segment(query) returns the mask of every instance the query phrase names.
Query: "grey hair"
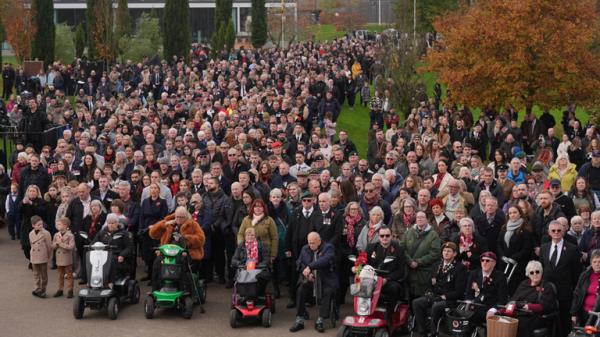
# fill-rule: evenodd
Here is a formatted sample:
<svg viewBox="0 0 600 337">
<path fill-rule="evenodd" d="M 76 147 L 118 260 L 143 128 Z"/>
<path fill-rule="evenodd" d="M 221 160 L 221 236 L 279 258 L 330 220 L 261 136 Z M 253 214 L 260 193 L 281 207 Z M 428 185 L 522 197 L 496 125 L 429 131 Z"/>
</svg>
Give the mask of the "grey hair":
<svg viewBox="0 0 600 337">
<path fill-rule="evenodd" d="M 463 224 L 467 224 L 474 228 L 475 226 L 474 221 L 469 217 L 464 217 L 459 221 L 459 225 L 462 226 Z"/>
<path fill-rule="evenodd" d="M 528 262 L 526 266 L 525 271 L 526 276 L 528 276 L 529 272 L 533 270 L 540 270 L 541 275 L 543 275 L 543 268 L 542 264 L 538 261 L 534 260 L 532 260 Z"/>
<path fill-rule="evenodd" d="M 595 216 L 600 216 L 600 210 L 596 210 L 590 214 L 590 219 L 594 217 Z"/>
<path fill-rule="evenodd" d="M 119 223 L 119 217 L 118 215 L 113 213 L 109 213 L 106 218 L 106 224 L 111 223 Z"/>
<path fill-rule="evenodd" d="M 590 263 L 591 263 L 593 259 L 598 258 L 600 258 L 600 249 L 594 249 L 590 254 Z"/>
<path fill-rule="evenodd" d="M 282 196 L 282 192 L 279 188 L 275 188 L 271 190 L 269 194 L 271 195 L 269 196 L 277 196 L 281 197 Z"/>
<path fill-rule="evenodd" d="M 371 215 L 377 212 L 378 213 L 383 217 L 384 217 L 384 213 L 381 207 L 380 206 L 376 206 L 374 207 L 369 211 L 369 215 Z"/>
<path fill-rule="evenodd" d="M 129 182 L 123 180 L 119 182 L 119 187 L 125 188 L 129 190 L 131 190 L 131 186 Z"/>
</svg>

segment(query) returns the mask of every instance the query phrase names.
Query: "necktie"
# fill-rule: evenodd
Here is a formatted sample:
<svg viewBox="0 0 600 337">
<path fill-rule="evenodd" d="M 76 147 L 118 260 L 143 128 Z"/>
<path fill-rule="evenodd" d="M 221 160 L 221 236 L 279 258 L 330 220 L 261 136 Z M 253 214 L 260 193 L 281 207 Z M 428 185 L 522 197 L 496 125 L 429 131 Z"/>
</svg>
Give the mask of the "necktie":
<svg viewBox="0 0 600 337">
<path fill-rule="evenodd" d="M 558 248 L 556 244 L 555 243 L 554 250 L 551 256 L 550 261 L 553 266 L 556 266 L 557 262 L 558 254 Z"/>
<path fill-rule="evenodd" d="M 308 218 L 309 216 L 309 211 L 307 210 L 305 210 L 304 213 L 305 218 Z"/>
</svg>

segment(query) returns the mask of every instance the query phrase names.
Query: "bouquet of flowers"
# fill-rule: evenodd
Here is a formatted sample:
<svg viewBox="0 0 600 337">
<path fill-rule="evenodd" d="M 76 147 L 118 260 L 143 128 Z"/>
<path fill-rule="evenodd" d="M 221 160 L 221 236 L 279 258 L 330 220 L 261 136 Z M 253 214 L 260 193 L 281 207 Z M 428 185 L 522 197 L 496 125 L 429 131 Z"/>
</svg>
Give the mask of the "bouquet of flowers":
<svg viewBox="0 0 600 337">
<path fill-rule="evenodd" d="M 355 282 L 359 282 L 359 276 L 363 266 L 367 264 L 367 257 L 366 252 L 362 251 L 361 251 L 356 259 L 355 263 L 354 264 Z"/>
</svg>

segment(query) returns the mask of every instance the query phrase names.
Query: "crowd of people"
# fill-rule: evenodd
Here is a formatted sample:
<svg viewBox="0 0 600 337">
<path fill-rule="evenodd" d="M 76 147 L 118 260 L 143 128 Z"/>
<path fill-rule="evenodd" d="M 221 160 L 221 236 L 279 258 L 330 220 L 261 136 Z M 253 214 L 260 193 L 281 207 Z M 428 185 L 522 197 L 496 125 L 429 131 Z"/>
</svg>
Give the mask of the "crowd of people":
<svg viewBox="0 0 600 337">
<path fill-rule="evenodd" d="M 193 257 L 204 280 L 232 287 L 237 266 L 249 256 L 268 260 L 274 295 L 278 298 L 287 286 L 290 307 L 298 310 L 291 332 L 304 328 L 305 307 L 318 269 L 322 295 L 321 305 L 315 327 L 321 332 L 331 303 L 343 304 L 352 278 L 352 264 L 346 257 L 367 251 L 370 263 L 380 265 L 386 255 L 394 255 L 393 273 L 387 274 L 383 291 L 389 304 L 399 300 L 411 301 L 419 333 L 436 334 L 435 323 L 446 309 L 465 297 L 484 304 L 472 319 L 479 320 L 503 309 L 494 307 L 511 299 L 528 302 L 524 307 L 532 324 L 519 325 L 519 329 L 532 329 L 545 323 L 543 315 L 558 310 L 559 336 L 566 336 L 573 324 L 583 324 L 589 311 L 596 307 L 600 269 L 600 157 L 600 140 L 595 126 L 583 124 L 575 114 L 575 106 L 568 106 L 559 122 L 549 113 L 527 114 L 520 125 L 515 109 L 484 110 L 477 120 L 469 109 L 444 102 L 439 91 L 430 99 L 416 99 L 413 107 L 394 106 L 392 86 L 377 55 L 385 51 L 378 42 L 344 38 L 327 43 L 303 42 L 284 49 L 238 50 L 210 60 L 207 47 L 193 44 L 188 60 L 175 58 L 157 64 L 125 62 L 104 71 L 86 71 L 80 59 L 69 65 L 53 63 L 41 79 L 45 89 L 33 95 L 15 81 L 12 66 L 5 65 L 3 72 L 6 113 L 21 135 L 7 163 L 10 169 L 0 168 L 0 193 L 5 201 L 5 216 L 12 239 L 19 240 L 36 278 L 34 295 L 45 298 L 47 275 L 43 270 L 46 263 L 59 269 L 61 278 L 74 272 L 85 284 L 82 243 L 73 234 L 84 230 L 92 239 L 107 230 L 133 233 L 133 247 L 123 247 L 122 262 L 138 250 L 146 272 L 145 281 L 153 280 L 154 246 L 163 241 L 164 225 L 178 223 L 203 240 L 195 242 Z M 370 126 L 367 134 L 350 134 L 336 125 L 339 115 L 359 113 L 351 108 L 358 103 L 369 107 Z M 40 133 L 55 126 L 62 127 L 58 141 L 48 145 Z M 352 137 L 368 137 L 367 153 L 359 153 Z M 507 261 L 513 261 L 516 268 L 509 281 L 503 272 Z M 68 296 L 72 296 L 73 281 L 67 277 Z M 62 284 L 55 296 L 63 296 Z"/>
</svg>

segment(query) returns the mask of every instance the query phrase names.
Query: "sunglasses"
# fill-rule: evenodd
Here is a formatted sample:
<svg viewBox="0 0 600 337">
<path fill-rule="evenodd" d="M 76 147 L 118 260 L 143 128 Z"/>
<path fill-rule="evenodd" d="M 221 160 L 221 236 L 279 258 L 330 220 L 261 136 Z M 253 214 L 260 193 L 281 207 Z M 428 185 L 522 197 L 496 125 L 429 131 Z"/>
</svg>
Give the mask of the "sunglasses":
<svg viewBox="0 0 600 337">
<path fill-rule="evenodd" d="M 560 229 L 553 229 L 549 231 L 552 233 L 560 233 L 563 231 Z"/>
<path fill-rule="evenodd" d="M 391 237 L 391 234 L 380 234 L 379 236 L 380 238 L 384 238 Z"/>
<path fill-rule="evenodd" d="M 483 263 L 490 263 L 495 260 L 489 259 L 481 259 L 480 261 Z"/>
<path fill-rule="evenodd" d="M 539 274 L 542 272 L 539 270 L 533 270 L 529 272 L 529 275 Z"/>
<path fill-rule="evenodd" d="M 302 199 L 302 202 L 312 202 L 312 199 Z"/>
</svg>

